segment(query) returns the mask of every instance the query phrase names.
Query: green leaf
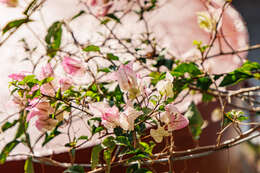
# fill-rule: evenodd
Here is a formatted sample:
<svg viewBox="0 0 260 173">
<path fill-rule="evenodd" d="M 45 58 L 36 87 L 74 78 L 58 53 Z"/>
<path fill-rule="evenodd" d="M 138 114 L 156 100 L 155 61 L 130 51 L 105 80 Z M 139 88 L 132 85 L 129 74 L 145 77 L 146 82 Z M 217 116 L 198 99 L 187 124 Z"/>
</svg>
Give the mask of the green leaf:
<svg viewBox="0 0 260 173">
<path fill-rule="evenodd" d="M 125 136 L 117 136 L 115 140 L 119 145 L 127 146 L 131 146 L 129 139 Z"/>
<path fill-rule="evenodd" d="M 83 51 L 88 52 L 99 52 L 100 50 L 101 49 L 97 46 L 93 45 L 90 45 L 86 47 L 83 49 Z"/>
<path fill-rule="evenodd" d="M 104 130 L 104 127 L 100 126 L 99 127 L 93 126 L 92 127 L 92 135 L 93 135 L 100 132 Z"/>
<path fill-rule="evenodd" d="M 26 9 L 23 13 L 23 14 L 27 15 L 32 13 L 35 9 L 37 2 L 37 0 L 33 0 L 33 2 L 32 0 Z"/>
<path fill-rule="evenodd" d="M 192 102 L 189 106 L 187 111 L 184 116 L 188 118 L 189 120 L 189 127 L 192 133 L 194 139 L 198 140 L 202 131 L 202 129 L 201 128 L 204 122 L 202 117 L 194 102 Z"/>
<path fill-rule="evenodd" d="M 239 68 L 235 70 L 234 71 L 227 74 L 222 81 L 220 85 L 221 87 L 230 85 L 234 85 L 240 82 L 241 81 L 251 78 L 256 77 L 257 79 L 257 77 L 260 72 L 260 64 L 256 62 L 247 61 Z"/>
<path fill-rule="evenodd" d="M 10 142 L 5 145 L 1 152 L 0 157 L 0 163 L 3 164 L 5 163 L 6 159 L 11 151 L 17 146 L 20 142 L 16 140 L 14 140 Z"/>
<path fill-rule="evenodd" d="M 45 40 L 47 44 L 47 53 L 50 57 L 54 57 L 59 49 L 61 44 L 62 34 L 62 22 L 58 21 L 55 21 L 49 28 L 47 34 L 45 38 Z"/>
<path fill-rule="evenodd" d="M 88 136 L 81 136 L 77 139 L 80 140 L 88 140 L 89 139 Z"/>
<path fill-rule="evenodd" d="M 100 144 L 95 146 L 94 146 L 92 150 L 91 157 L 91 166 L 92 170 L 95 169 L 99 162 L 99 156 L 100 152 L 104 149 L 103 148 Z"/>
<path fill-rule="evenodd" d="M 192 76 L 197 76 L 203 73 L 199 70 L 199 69 L 197 65 L 193 62 L 189 62 L 191 63 L 182 63 L 175 68 L 171 73 L 173 75 L 177 77 L 182 76 L 186 75 L 185 74 L 185 73 L 189 73 L 191 77 Z"/>
<path fill-rule="evenodd" d="M 111 162 L 112 156 L 111 158 L 112 152 L 112 151 L 108 149 L 104 151 L 104 159 L 107 165 L 108 165 L 106 171 L 106 173 L 110 173 L 111 166 Z"/>
<path fill-rule="evenodd" d="M 108 73 L 112 71 L 108 68 L 103 68 L 98 70 L 99 72 L 103 72 Z"/>
<path fill-rule="evenodd" d="M 64 173 L 84 173 L 84 168 L 82 166 L 74 165 L 76 166 L 72 166 L 65 170 Z"/>
<path fill-rule="evenodd" d="M 16 125 L 18 121 L 19 120 L 14 120 L 14 121 L 10 123 L 11 122 L 7 122 L 3 125 L 2 126 L 1 128 L 3 132 L 12 127 Z"/>
<path fill-rule="evenodd" d="M 201 89 L 206 91 L 207 90 L 208 90 L 210 86 L 212 83 L 212 82 L 209 76 L 204 77 L 198 78 L 197 83 L 197 87 L 201 88 Z"/>
<path fill-rule="evenodd" d="M 84 12 L 86 11 L 82 10 L 80 12 L 71 18 L 71 21 L 79 17 L 84 14 L 86 13 Z"/>
<path fill-rule="evenodd" d="M 108 59 L 113 60 L 119 60 L 119 57 L 118 57 L 111 53 L 108 53 L 107 56 Z"/>
<path fill-rule="evenodd" d="M 33 21 L 28 18 L 22 18 L 24 19 L 19 19 L 11 21 L 5 25 L 5 26 L 2 30 L 2 34 L 4 34 L 8 31 L 12 29 L 14 29 L 19 28 L 22 24 L 27 23 Z"/>
<path fill-rule="evenodd" d="M 34 169 L 32 159 L 32 157 L 29 157 L 25 162 L 24 168 L 24 172 L 27 173 L 34 173 Z"/>
<path fill-rule="evenodd" d="M 114 141 L 115 138 L 112 136 L 108 136 L 110 137 L 105 138 L 103 142 L 102 143 L 104 146 L 112 150 L 114 149 L 116 145 Z"/>
<path fill-rule="evenodd" d="M 112 19 L 118 23 L 121 23 L 119 18 L 116 16 L 114 15 L 116 14 L 110 13 L 105 16 L 108 17 Z"/>
</svg>

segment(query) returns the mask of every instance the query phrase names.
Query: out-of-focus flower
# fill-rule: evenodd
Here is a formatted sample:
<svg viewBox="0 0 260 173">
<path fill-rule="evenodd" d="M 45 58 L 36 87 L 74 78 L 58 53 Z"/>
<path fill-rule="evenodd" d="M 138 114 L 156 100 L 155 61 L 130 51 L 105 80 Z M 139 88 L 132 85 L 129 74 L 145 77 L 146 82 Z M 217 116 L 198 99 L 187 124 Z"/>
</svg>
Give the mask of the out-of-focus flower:
<svg viewBox="0 0 260 173">
<path fill-rule="evenodd" d="M 151 129 L 150 132 L 151 137 L 158 143 L 161 143 L 163 139 L 164 136 L 168 136 L 170 135 L 169 132 L 168 132 L 164 129 L 164 125 L 162 128 L 159 124 L 157 129 Z"/>
<path fill-rule="evenodd" d="M 40 90 L 42 94 L 54 97 L 55 95 L 55 89 L 52 83 L 47 83 L 43 84 L 40 88 Z"/>
<path fill-rule="evenodd" d="M 177 108 L 172 104 L 169 104 L 165 106 L 165 110 L 166 110 L 161 116 L 160 118 L 163 123 L 168 124 L 168 130 L 171 131 L 177 130 L 181 129 L 185 127 L 189 124 L 189 120 L 179 112 Z"/>
<path fill-rule="evenodd" d="M 124 129 L 124 130 L 128 130 L 133 131 L 134 129 L 134 123 L 135 119 L 139 117 L 142 113 L 143 112 L 135 110 L 132 106 L 127 106 L 124 112 L 120 113 L 119 122 L 120 127 Z"/>
<path fill-rule="evenodd" d="M 84 73 L 84 69 L 81 62 L 75 59 L 68 57 L 64 57 L 63 61 L 62 62 L 63 70 L 64 68 L 65 72 L 71 75 L 82 75 Z"/>
<path fill-rule="evenodd" d="M 68 89 L 72 86 L 72 80 L 69 78 L 61 78 L 59 81 L 60 87 L 62 92 L 67 90 Z"/>
<path fill-rule="evenodd" d="M 16 73 L 15 73 L 8 75 L 8 77 L 14 80 L 21 81 L 28 75 L 31 73 L 23 71 L 22 72 Z"/>
<path fill-rule="evenodd" d="M 18 4 L 18 0 L 0 0 L 1 3 L 4 3 L 10 7 L 16 7 Z"/>
<path fill-rule="evenodd" d="M 29 112 L 27 116 L 27 121 L 30 121 L 33 117 L 37 116 L 38 118 L 36 121 L 36 127 L 41 131 L 51 130 L 52 129 L 57 125 L 58 121 L 58 120 L 50 118 L 49 115 L 55 112 L 53 106 L 52 108 L 49 102 L 47 101 L 37 99 L 33 99 L 30 103 L 30 107 L 26 109 L 30 111 Z"/>
<path fill-rule="evenodd" d="M 42 67 L 41 72 L 39 78 L 41 80 L 42 80 L 49 77 L 53 77 L 54 76 L 54 72 L 52 67 L 50 63 L 47 63 L 46 65 Z"/>
<path fill-rule="evenodd" d="M 163 95 L 165 95 L 167 97 L 173 97 L 174 95 L 173 90 L 173 86 L 172 81 L 173 83 L 173 78 L 171 74 L 168 72 L 166 73 L 166 77 L 165 79 L 158 82 L 156 86 L 157 90 Z"/>
</svg>

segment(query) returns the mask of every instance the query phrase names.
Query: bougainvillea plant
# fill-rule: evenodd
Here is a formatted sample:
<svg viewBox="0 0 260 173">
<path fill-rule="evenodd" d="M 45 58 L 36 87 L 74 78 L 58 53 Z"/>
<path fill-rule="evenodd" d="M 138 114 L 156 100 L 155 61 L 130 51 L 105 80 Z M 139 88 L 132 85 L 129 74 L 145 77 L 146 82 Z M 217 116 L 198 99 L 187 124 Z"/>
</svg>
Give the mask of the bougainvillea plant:
<svg viewBox="0 0 260 173">
<path fill-rule="evenodd" d="M 259 45 L 226 51 L 220 48 L 220 53 L 211 53 L 215 44 L 219 43 L 220 36 L 225 42 L 225 37 L 222 32 L 225 23 L 223 17 L 232 2 L 227 0 L 219 4 L 214 1 L 201 1 L 207 10 L 198 12 L 196 17 L 197 23 L 203 33 L 208 34 L 209 42 L 194 41 L 194 48 L 189 52 L 190 59 L 179 59 L 163 46 L 151 30 L 147 18 L 163 6 L 167 6 L 166 1 L 162 3 L 156 0 L 83 0 L 79 2 L 84 8 L 71 18 L 57 21 L 49 25 L 44 38 L 37 37 L 45 48 L 43 55 L 35 55 L 35 59 L 26 59 L 33 63 L 33 70 L 17 72 L 9 75 L 10 81 L 9 85 L 11 98 L 19 109 L 16 119 L 12 120 L 6 119 L 1 125 L 2 133 L 8 133 L 10 128 L 17 127 L 17 131 L 13 139 L 3 147 L 0 156 L 0 162 L 4 163 L 13 149 L 19 145 L 24 145 L 30 150 L 25 165 L 25 172 L 33 172 L 32 162 L 57 165 L 68 168 L 65 172 L 82 172 L 89 167 L 95 172 L 105 171 L 110 172 L 111 168 L 119 165 L 126 166 L 128 172 L 149 172 L 153 162 L 169 163 L 169 171 L 174 171 L 171 165 L 177 158 L 186 159 L 204 156 L 205 152 L 222 150 L 259 136 L 259 133 L 253 133 L 260 129 L 260 122 L 242 122 L 249 118 L 243 111 L 247 111 L 256 113 L 260 111 L 260 106 L 255 93 L 259 93 L 260 87 L 229 89 L 229 87 L 251 78 L 260 80 L 260 67 L 259 63 L 243 60 L 239 68 L 226 70 L 222 73 L 214 73 L 214 64 L 208 64 L 206 60 L 225 55 L 236 55 L 243 59 L 242 53 L 259 47 Z M 218 134 L 216 145 L 203 150 L 198 146 L 194 149 L 180 152 L 174 151 L 174 142 L 173 133 L 184 128 L 189 128 L 194 140 L 198 140 L 203 129 L 208 124 L 203 119 L 191 97 L 199 95 L 202 102 L 218 101 L 220 107 L 214 111 L 221 127 Z M 43 160 L 35 155 L 35 144 L 41 142 L 42 148 L 61 134 L 68 134 L 69 141 L 63 143 L 64 147 L 68 148 L 71 154 L 71 163 L 67 164 L 47 158 Z M 2 46 L 21 27 L 35 22 L 32 16 L 40 10 L 47 0 L 32 0 L 23 11 L 24 18 L 13 20 L 6 24 L 2 31 L 4 38 L 0 41 Z M 97 41 L 79 41 L 77 31 L 72 30 L 70 23 L 84 16 L 90 16 L 98 23 L 103 32 L 97 31 L 101 39 Z M 126 37 L 117 35 L 116 30 L 122 26 L 128 16 L 132 16 L 142 29 L 137 37 Z M 92 148 L 91 163 L 81 164 L 74 163 L 76 151 L 95 138 L 102 140 Z M 76 121 L 84 121 L 86 126 L 86 133 L 82 135 L 71 135 L 70 127 Z M 224 132 L 230 128 L 234 128 L 239 135 L 224 142 L 221 138 Z M 35 50 L 25 37 L 22 41 L 26 52 L 31 55 Z M 30 137 L 34 131 L 27 130 L 33 126 L 42 134 L 36 141 L 32 141 Z M 14 0 L 1 0 L 9 7 L 17 7 L 19 2 Z M 155 153 L 152 149 L 164 141 L 167 143 L 161 152 Z M 188 109 L 182 110 L 176 105 L 184 102 L 188 103 Z M 244 106 L 234 102 L 233 97 L 249 104 L 251 106 Z M 240 125 L 251 127 L 247 132 L 241 133 Z M 70 38 L 70 42 L 64 43 L 65 37 Z M 233 108 L 227 112 L 226 106 Z M 35 29 L 27 27 L 31 32 Z"/>
</svg>

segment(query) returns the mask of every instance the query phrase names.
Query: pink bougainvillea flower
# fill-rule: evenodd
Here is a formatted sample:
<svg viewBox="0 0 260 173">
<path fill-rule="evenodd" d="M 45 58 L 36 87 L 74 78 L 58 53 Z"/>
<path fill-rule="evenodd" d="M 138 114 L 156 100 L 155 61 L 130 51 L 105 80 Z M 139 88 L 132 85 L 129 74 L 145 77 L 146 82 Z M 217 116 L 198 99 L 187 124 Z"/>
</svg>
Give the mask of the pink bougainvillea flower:
<svg viewBox="0 0 260 173">
<path fill-rule="evenodd" d="M 138 89 L 137 75 L 134 71 L 133 68 L 133 64 L 132 62 L 126 65 L 121 65 L 118 70 L 119 71 L 115 72 L 115 78 L 118 82 L 121 89 L 121 90 L 130 92 L 129 93 L 129 97 L 132 99 L 136 97 L 140 92 L 139 87 Z"/>
<path fill-rule="evenodd" d="M 50 63 L 47 63 L 46 65 L 42 67 L 41 72 L 39 78 L 41 80 L 42 80 L 49 77 L 53 77 L 54 76 L 54 72 L 52 67 Z"/>
<path fill-rule="evenodd" d="M 142 113 L 141 111 L 138 111 L 133 108 L 133 107 L 128 105 L 124 111 L 125 112 L 120 113 L 119 122 L 119 126 L 125 130 L 128 130 L 133 131 L 134 129 L 134 123 L 135 119 L 139 117 Z"/>
<path fill-rule="evenodd" d="M 72 85 L 73 84 L 71 79 L 69 78 L 61 78 L 59 81 L 60 86 L 61 90 L 61 91 L 65 91 L 71 87 Z"/>
<path fill-rule="evenodd" d="M 83 74 L 84 70 L 84 69 L 81 62 L 75 59 L 68 57 L 64 57 L 63 62 L 62 60 L 62 65 L 65 72 L 71 75 Z"/>
<path fill-rule="evenodd" d="M 58 120 L 50 118 L 49 115 L 53 113 L 54 113 L 54 107 L 53 109 L 48 101 L 46 101 L 37 99 L 33 99 L 30 103 L 31 106 L 27 109 L 29 112 L 26 120 L 29 121 L 34 117 L 37 116 L 38 118 L 36 121 L 36 126 L 38 130 L 43 131 L 50 130 L 54 128 L 58 122 Z"/>
<path fill-rule="evenodd" d="M 189 120 L 179 112 L 179 110 L 172 104 L 167 104 L 165 108 L 166 111 L 164 112 L 160 118 L 161 118 L 161 121 L 167 124 L 168 124 L 168 130 L 171 131 L 177 130 L 181 129 L 185 127 L 189 124 Z"/>
<path fill-rule="evenodd" d="M 14 80 L 21 81 L 28 75 L 31 73 L 23 71 L 22 72 L 16 73 L 15 73 L 8 75 L 8 77 Z"/>
<path fill-rule="evenodd" d="M 101 102 L 97 102 L 89 105 L 90 112 L 91 112 L 96 116 L 101 116 L 102 122 L 102 123 L 106 128 L 111 129 L 116 128 L 114 127 L 119 126 L 119 111 L 117 107 L 115 106 L 111 107 L 106 103 Z"/>
<path fill-rule="evenodd" d="M 41 93 L 45 95 L 54 97 L 55 95 L 55 89 L 53 85 L 51 84 L 53 83 L 46 83 L 44 84 L 40 87 L 40 89 Z"/>
<path fill-rule="evenodd" d="M 97 0 L 92 0 L 91 2 L 91 6 L 96 6 L 97 4 Z"/>
<path fill-rule="evenodd" d="M 1 3 L 4 3 L 10 7 L 16 7 L 18 4 L 18 0 L 0 0 Z"/>
</svg>

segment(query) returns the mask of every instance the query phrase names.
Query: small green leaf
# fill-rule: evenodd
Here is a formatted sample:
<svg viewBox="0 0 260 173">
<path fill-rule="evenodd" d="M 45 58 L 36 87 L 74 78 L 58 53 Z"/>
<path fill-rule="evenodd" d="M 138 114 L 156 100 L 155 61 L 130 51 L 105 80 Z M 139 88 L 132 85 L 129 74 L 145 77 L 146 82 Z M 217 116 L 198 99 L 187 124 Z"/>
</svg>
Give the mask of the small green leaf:
<svg viewBox="0 0 260 173">
<path fill-rule="evenodd" d="M 94 146 L 92 150 L 91 157 L 91 166 L 92 170 L 95 169 L 99 162 L 99 156 L 100 152 L 104 149 L 103 148 L 100 144 L 95 146 Z"/>
<path fill-rule="evenodd" d="M 8 31 L 12 29 L 19 28 L 22 24 L 27 23 L 33 21 L 27 18 L 23 18 L 25 19 L 20 19 L 14 20 L 6 24 L 4 28 L 2 30 L 2 34 L 4 34 Z"/>
<path fill-rule="evenodd" d="M 0 163 L 3 164 L 5 163 L 6 159 L 11 151 L 17 146 L 20 142 L 16 140 L 14 140 L 10 142 L 5 145 L 1 152 L 0 157 Z"/>
<path fill-rule="evenodd" d="M 89 139 L 88 136 L 81 136 L 77 139 L 80 140 L 88 140 Z"/>
<path fill-rule="evenodd" d="M 129 139 L 125 136 L 117 136 L 115 140 L 119 145 L 127 146 L 131 146 Z"/>
<path fill-rule="evenodd" d="M 34 168 L 32 160 L 32 157 L 29 157 L 26 161 L 24 167 L 24 172 L 27 173 L 34 173 Z"/>
<path fill-rule="evenodd" d="M 54 57 L 59 49 L 61 44 L 62 36 L 62 22 L 58 21 L 54 22 L 49 28 L 46 37 L 45 35 L 45 40 L 47 44 L 47 53 L 50 57 Z"/>
<path fill-rule="evenodd" d="M 86 13 L 84 12 L 86 11 L 82 10 L 80 12 L 71 18 L 71 21 L 79 17 L 84 14 Z"/>
<path fill-rule="evenodd" d="M 97 46 L 93 45 L 90 45 L 86 47 L 83 49 L 83 51 L 88 52 L 99 52 L 100 50 L 101 49 Z"/>
<path fill-rule="evenodd" d="M 10 123 L 11 122 L 6 122 L 1 128 L 3 132 L 12 127 L 16 125 L 18 121 L 19 120 L 14 120 L 14 121 Z"/>
<path fill-rule="evenodd" d="M 192 102 L 189 106 L 187 111 L 184 116 L 188 118 L 189 120 L 189 127 L 192 133 L 194 139 L 198 140 L 202 131 L 202 129 L 201 128 L 204 122 L 202 117 L 194 102 Z"/>
<path fill-rule="evenodd" d="M 65 170 L 64 173 L 84 173 L 84 168 L 82 166 L 74 165 L 76 166 L 72 166 Z"/>
<path fill-rule="evenodd" d="M 119 57 L 118 57 L 111 53 L 108 53 L 107 56 L 108 59 L 113 60 L 119 60 Z"/>
<path fill-rule="evenodd" d="M 114 20 L 118 23 L 121 23 L 119 18 L 116 16 L 114 15 L 116 14 L 110 13 L 105 16 L 108 17 Z"/>
</svg>

